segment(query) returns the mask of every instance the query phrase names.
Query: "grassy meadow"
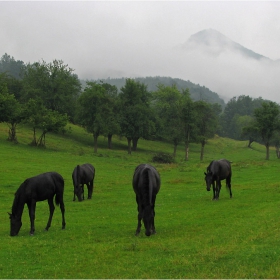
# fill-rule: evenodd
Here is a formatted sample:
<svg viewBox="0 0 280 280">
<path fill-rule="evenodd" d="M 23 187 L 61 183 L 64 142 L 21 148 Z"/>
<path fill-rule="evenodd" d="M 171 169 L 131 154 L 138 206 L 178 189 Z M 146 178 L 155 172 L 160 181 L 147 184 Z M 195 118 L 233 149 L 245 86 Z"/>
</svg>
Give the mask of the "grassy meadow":
<svg viewBox="0 0 280 280">
<path fill-rule="evenodd" d="M 253 142 L 252 149 L 247 148 L 247 142 L 215 137 L 206 144 L 204 160 L 199 161 L 200 145 L 191 144 L 189 162 L 184 162 L 184 145 L 179 147 L 175 164 L 153 164 L 159 171 L 162 183 L 155 205 L 156 214 L 155 223 L 157 234 L 149 237 L 145 236 L 143 228 L 138 238 L 134 235 L 137 224 L 137 207 L 131 183 L 134 169 L 139 163 L 150 163 L 154 152 L 162 151 L 172 153 L 173 148 L 171 144 L 143 140 L 139 140 L 138 151 L 128 155 L 126 138 L 113 137 L 113 150 L 107 150 L 107 140 L 103 137 L 99 137 L 99 146 L 97 155 L 93 153 L 93 137 L 77 126 L 69 125 L 70 132 L 65 134 L 46 134 L 46 149 L 32 147 L 28 145 L 32 139 L 32 130 L 22 126 L 18 128 L 18 144 L 13 144 L 7 141 L 7 126 L 0 123 L 0 152 L 1 156 L 0 199 L 0 278 L 136 278 L 279 278 L 280 272 L 280 207 L 280 162 L 276 157 L 274 148 L 271 148 L 270 161 L 265 161 L 265 147 Z M 34 236 L 29 236 L 30 224 L 26 206 L 22 218 L 23 225 L 17 237 L 9 237 L 10 224 L 7 212 L 11 211 L 15 191 L 25 179 L 48 171 L 57 171 L 65 178 L 65 190 L 64 194 L 66 226 L 66 230 L 61 230 L 61 215 L 59 207 L 55 209 L 52 225 L 48 232 L 44 231 L 49 213 L 47 201 L 37 203 Z M 206 191 L 203 173 L 211 160 L 225 158 L 232 161 L 232 188 L 233 198 L 229 199 L 229 194 L 223 181 L 219 201 L 212 201 L 212 192 Z M 73 202 L 73 189 L 71 175 L 75 165 L 90 162 L 96 167 L 95 186 L 92 199 L 81 202 Z"/>
</svg>

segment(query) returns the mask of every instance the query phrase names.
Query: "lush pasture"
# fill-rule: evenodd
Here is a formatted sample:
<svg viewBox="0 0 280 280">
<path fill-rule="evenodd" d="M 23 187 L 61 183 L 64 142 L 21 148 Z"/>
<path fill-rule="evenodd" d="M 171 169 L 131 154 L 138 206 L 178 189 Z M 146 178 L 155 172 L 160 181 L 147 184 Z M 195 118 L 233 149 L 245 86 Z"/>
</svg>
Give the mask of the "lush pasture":
<svg viewBox="0 0 280 280">
<path fill-rule="evenodd" d="M 71 133 L 64 135 L 47 135 L 46 141 L 47 149 L 40 149 L 29 146 L 33 131 L 19 127 L 18 139 L 20 143 L 16 145 L 7 142 L 7 127 L 1 123 L 0 132 L 1 175 L 0 181 L 0 278 L 280 278 L 280 248 L 279 244 L 280 228 L 279 216 L 280 212 L 280 162 L 276 158 L 274 149 L 271 150 L 271 160 L 265 161 L 265 147 L 253 143 L 253 149 L 247 149 L 247 142 L 239 142 L 217 137 L 206 144 L 204 161 L 199 161 L 199 145 L 192 145 L 190 149 L 190 161 L 184 162 L 184 146 L 179 147 L 176 164 L 155 164 L 161 176 L 162 186 L 157 198 L 155 223 L 158 234 L 146 238 L 143 229 L 138 237 L 134 236 L 137 223 L 137 214 L 135 198 L 131 183 L 134 169 L 139 163 L 150 162 L 154 151 L 172 152 L 172 146 L 168 144 L 139 140 L 139 151 L 127 155 L 125 139 L 113 138 L 113 151 L 106 149 L 106 139 L 100 136 L 98 153 L 94 155 L 92 144 L 93 138 L 78 127 L 71 126 Z M 34 237 L 29 236 L 30 223 L 26 206 L 22 217 L 23 224 L 18 236 L 9 237 L 9 221 L 7 212 L 11 210 L 14 193 L 22 182 L 27 178 L 48 171 L 57 171 L 65 178 L 66 229 L 61 231 L 61 212 L 56 206 L 52 225 L 48 232 L 44 231 L 48 217 L 48 205 L 46 201 L 37 203 Z M 231 200 L 223 182 L 219 201 L 212 201 L 212 192 L 206 192 L 203 173 L 211 159 L 228 158 L 232 163 L 233 174 L 232 183 L 233 198 Z M 92 200 L 81 202 L 73 202 L 73 190 L 71 174 L 75 165 L 87 162 L 92 163 L 96 169 L 95 187 Z"/>
</svg>

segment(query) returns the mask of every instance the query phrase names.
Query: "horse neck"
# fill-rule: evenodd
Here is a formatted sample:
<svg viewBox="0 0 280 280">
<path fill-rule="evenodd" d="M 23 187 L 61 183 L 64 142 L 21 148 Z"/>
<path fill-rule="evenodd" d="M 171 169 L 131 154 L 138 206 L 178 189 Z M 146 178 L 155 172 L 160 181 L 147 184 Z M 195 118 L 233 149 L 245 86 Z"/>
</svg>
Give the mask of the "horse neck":
<svg viewBox="0 0 280 280">
<path fill-rule="evenodd" d="M 23 187 L 24 186 L 21 186 L 16 193 L 15 196 L 12 208 L 12 214 L 17 217 L 20 218 L 21 218 L 23 211 L 25 203 L 25 193 Z"/>
</svg>

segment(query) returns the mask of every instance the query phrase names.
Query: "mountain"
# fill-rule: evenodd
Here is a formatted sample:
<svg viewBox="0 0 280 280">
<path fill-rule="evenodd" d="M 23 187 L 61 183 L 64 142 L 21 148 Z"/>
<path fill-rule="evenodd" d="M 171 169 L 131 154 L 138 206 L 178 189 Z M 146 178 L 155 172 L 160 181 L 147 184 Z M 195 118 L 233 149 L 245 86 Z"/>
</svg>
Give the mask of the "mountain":
<svg viewBox="0 0 280 280">
<path fill-rule="evenodd" d="M 233 41 L 221 33 L 213 29 L 206 29 L 192 35 L 189 38 L 183 45 L 181 45 L 182 49 L 188 51 L 196 50 L 198 48 L 206 53 L 211 54 L 217 56 L 225 52 L 230 52 L 237 53 L 245 57 L 245 58 L 249 58 L 257 60 L 270 60 L 270 59 L 251 50 Z"/>
<path fill-rule="evenodd" d="M 157 77 L 139 77 L 135 78 L 135 80 L 146 85 L 149 91 L 156 91 L 159 84 L 164 84 L 162 85 L 169 86 L 176 85 L 179 90 L 188 88 L 193 101 L 203 100 L 210 103 L 216 103 L 220 104 L 224 109 L 225 103 L 223 99 L 219 97 L 219 95 L 211 90 L 204 86 L 200 86 L 199 84 L 195 84 L 189 81 L 186 81 L 182 79 L 177 78 L 165 77 L 155 76 Z M 113 85 L 117 87 L 119 91 L 125 84 L 127 78 L 109 78 L 105 79 L 102 79 L 103 82 Z M 81 80 L 82 86 L 85 87 L 87 81 Z M 90 80 L 98 83 L 100 80 Z"/>
</svg>

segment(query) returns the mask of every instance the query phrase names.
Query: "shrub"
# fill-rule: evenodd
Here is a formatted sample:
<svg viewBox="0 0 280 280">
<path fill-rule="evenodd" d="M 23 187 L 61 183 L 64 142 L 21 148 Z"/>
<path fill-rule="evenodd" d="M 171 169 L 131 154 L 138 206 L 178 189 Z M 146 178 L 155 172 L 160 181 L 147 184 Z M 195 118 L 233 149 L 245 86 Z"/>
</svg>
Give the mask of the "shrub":
<svg viewBox="0 0 280 280">
<path fill-rule="evenodd" d="M 174 161 L 174 157 L 171 155 L 167 153 L 160 152 L 156 154 L 155 154 L 152 159 L 152 162 L 163 163 L 173 163 Z"/>
</svg>

